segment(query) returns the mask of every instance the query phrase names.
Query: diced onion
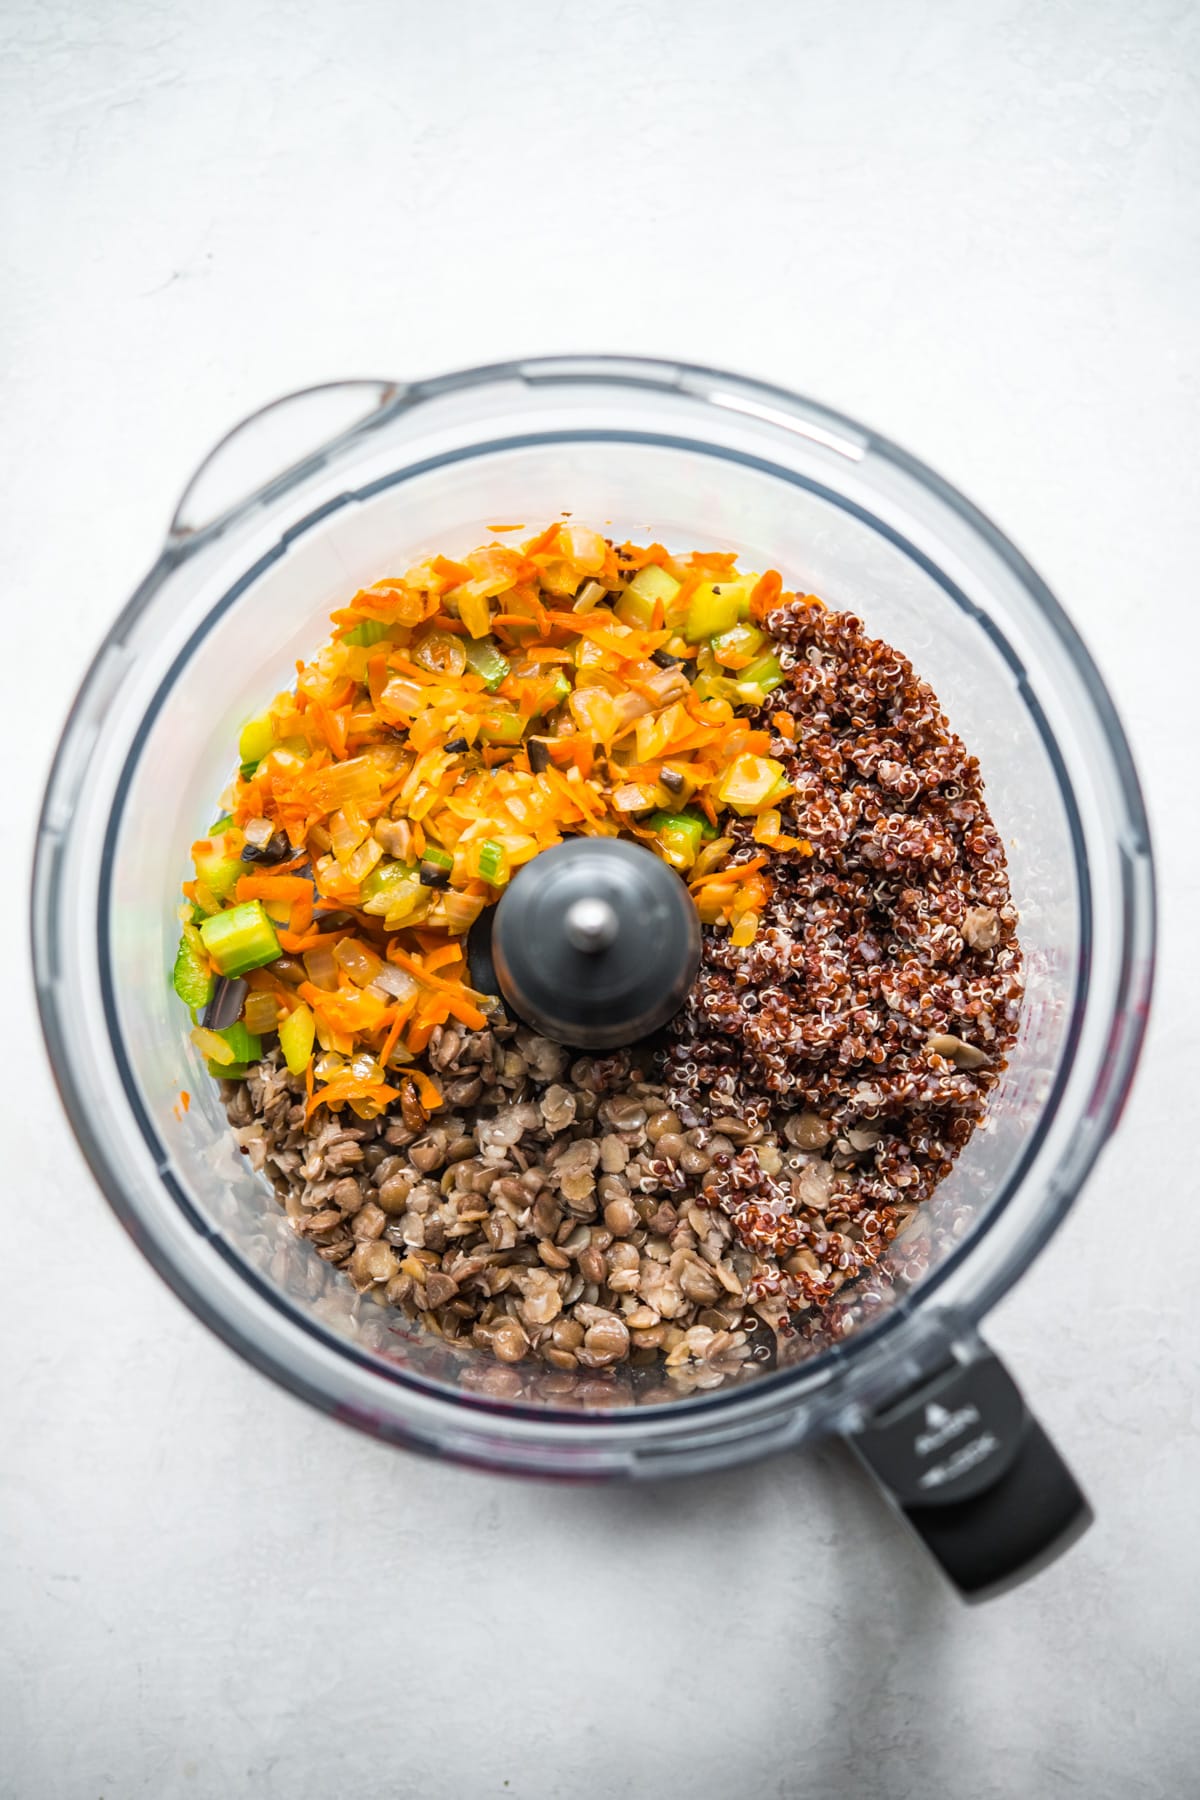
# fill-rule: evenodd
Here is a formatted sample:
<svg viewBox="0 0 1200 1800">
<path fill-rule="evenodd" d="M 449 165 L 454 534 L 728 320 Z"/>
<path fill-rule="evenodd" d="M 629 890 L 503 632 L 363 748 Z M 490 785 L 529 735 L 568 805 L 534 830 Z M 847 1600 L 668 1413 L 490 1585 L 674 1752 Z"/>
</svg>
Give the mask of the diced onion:
<svg viewBox="0 0 1200 1800">
<path fill-rule="evenodd" d="M 414 977 L 405 970 L 390 964 L 384 964 L 371 983 L 371 990 L 390 999 L 407 1000 L 419 991 L 420 985 Z"/>
<path fill-rule="evenodd" d="M 332 947 L 321 943 L 303 954 L 303 961 L 310 981 L 316 986 L 327 991 L 333 991 L 338 987 L 337 966 Z"/>
<path fill-rule="evenodd" d="M 246 1000 L 243 1017 L 247 1030 L 256 1036 L 273 1031 L 276 1027 L 279 1013 L 278 1001 L 272 993 L 263 991 L 254 991 L 249 994 Z"/>
<path fill-rule="evenodd" d="M 367 987 L 379 978 L 386 967 L 381 958 L 365 944 L 353 938 L 343 938 L 334 946 L 333 957 L 359 987 Z"/>
</svg>

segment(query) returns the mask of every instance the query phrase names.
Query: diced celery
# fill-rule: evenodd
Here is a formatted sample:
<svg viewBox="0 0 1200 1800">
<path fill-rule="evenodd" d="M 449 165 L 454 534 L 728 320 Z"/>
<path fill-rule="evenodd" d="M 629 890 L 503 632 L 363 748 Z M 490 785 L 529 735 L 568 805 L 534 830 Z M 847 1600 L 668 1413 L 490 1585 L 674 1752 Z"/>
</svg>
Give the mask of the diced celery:
<svg viewBox="0 0 1200 1800">
<path fill-rule="evenodd" d="M 496 745 L 515 745 L 520 743 L 524 734 L 525 721 L 519 713 L 510 708 L 499 708 L 482 718 L 479 736 L 484 743 Z"/>
<path fill-rule="evenodd" d="M 199 933 L 194 926 L 185 926 L 179 945 L 172 975 L 173 987 L 179 998 L 190 1008 L 197 1010 L 207 1005 L 212 996 L 215 983 Z"/>
<path fill-rule="evenodd" d="M 736 759 L 721 779 L 716 791 L 718 799 L 740 813 L 753 813 L 762 809 L 786 778 L 782 765 L 773 759 L 744 754 Z"/>
<path fill-rule="evenodd" d="M 656 603 L 661 602 L 665 614 L 680 589 L 680 583 L 659 565 L 647 564 L 633 577 L 615 605 L 616 616 L 625 624 L 642 629 L 650 628 L 653 623 Z"/>
<path fill-rule="evenodd" d="M 241 762 L 257 764 L 275 746 L 275 735 L 268 713 L 248 721 L 243 727 L 239 736 L 238 750 Z"/>
<path fill-rule="evenodd" d="M 310 1007 L 300 1004 L 295 1007 L 279 1025 L 279 1042 L 289 1070 L 293 1075 L 302 1075 L 311 1058 L 315 1036 L 315 1019 Z"/>
<path fill-rule="evenodd" d="M 276 931 L 259 900 L 247 901 L 207 919 L 199 929 L 206 950 L 223 976 L 235 977 L 275 960 L 281 953 Z"/>
<path fill-rule="evenodd" d="M 564 702 L 572 692 L 571 685 L 561 670 L 556 670 L 552 679 L 548 684 L 544 695 L 537 704 L 536 712 L 542 715 L 553 710 Z"/>
<path fill-rule="evenodd" d="M 217 819 L 208 829 L 208 837 L 213 838 L 224 833 L 233 823 L 232 817 L 227 814 Z"/>
<path fill-rule="evenodd" d="M 500 650 L 493 638 L 468 638 L 465 647 L 467 666 L 482 678 L 488 691 L 494 692 L 510 672 L 511 664 Z"/>
<path fill-rule="evenodd" d="M 682 632 L 689 643 L 697 643 L 711 639 L 735 626 L 739 619 L 739 593 L 736 584 L 701 583 L 692 594 Z"/>
<path fill-rule="evenodd" d="M 636 629 L 651 629 L 654 624 L 656 602 L 653 596 L 631 584 L 618 598 L 613 608 L 616 618 L 624 624 Z"/>
<path fill-rule="evenodd" d="M 235 889 L 239 877 L 248 871 L 240 859 L 228 857 L 214 846 L 198 851 L 195 856 L 196 879 L 202 881 L 216 899 L 223 900 L 231 896 Z"/>
<path fill-rule="evenodd" d="M 749 624 L 738 623 L 713 639 L 711 648 L 716 661 L 723 666 L 743 672 L 748 658 L 752 659 L 767 641 L 766 634 Z"/>
<path fill-rule="evenodd" d="M 764 698 L 782 684 L 784 677 L 783 671 L 776 654 L 772 652 L 762 656 L 745 668 L 739 671 L 736 678 L 739 689 L 755 691 L 745 697 L 757 704 L 756 696 L 760 694 Z"/>
<path fill-rule="evenodd" d="M 572 600 L 571 607 L 572 612 L 589 612 L 602 609 L 607 597 L 607 590 L 599 581 L 587 580 Z"/>
<path fill-rule="evenodd" d="M 454 861 L 453 855 L 435 845 L 428 844 L 422 857 L 418 873 L 419 882 L 425 887 L 443 888 L 447 886 Z"/>
<path fill-rule="evenodd" d="M 655 813 L 649 821 L 650 826 L 659 838 L 667 861 L 682 869 L 689 868 L 695 860 L 704 831 L 704 822 L 699 816 L 689 813 L 672 814 L 664 811 Z"/>
<path fill-rule="evenodd" d="M 342 641 L 348 645 L 358 647 L 372 647 L 388 637 L 393 627 L 382 621 L 366 619 L 344 633 Z"/>
<path fill-rule="evenodd" d="M 243 1021 L 239 1020 L 227 1027 L 220 1029 L 216 1034 L 226 1041 L 233 1053 L 233 1059 L 235 1063 L 249 1064 L 260 1059 L 262 1052 L 261 1039 L 249 1031 Z"/>
<path fill-rule="evenodd" d="M 483 639 L 488 636 L 491 619 L 491 609 L 487 597 L 468 592 L 458 596 L 456 603 L 459 617 L 472 638 Z"/>
<path fill-rule="evenodd" d="M 509 878 L 507 854 L 503 846 L 492 840 L 485 840 L 479 847 L 476 866 L 479 877 L 490 885 L 497 886 L 505 884 Z"/>
<path fill-rule="evenodd" d="M 693 691 L 697 699 L 703 700 L 714 699 L 723 699 L 729 701 L 731 705 L 747 704 L 735 681 L 726 675 L 699 675 L 693 683 Z"/>
</svg>

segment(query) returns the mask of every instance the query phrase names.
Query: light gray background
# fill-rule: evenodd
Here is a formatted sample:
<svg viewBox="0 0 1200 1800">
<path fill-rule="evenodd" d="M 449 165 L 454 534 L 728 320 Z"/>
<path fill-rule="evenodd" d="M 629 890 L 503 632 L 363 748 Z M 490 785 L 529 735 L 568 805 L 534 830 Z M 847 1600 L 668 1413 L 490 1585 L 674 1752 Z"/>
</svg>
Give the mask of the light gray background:
<svg viewBox="0 0 1200 1800">
<path fill-rule="evenodd" d="M 1200 567 L 1200 9 L 1190 0 L 612 4 L 230 0 L 9 0 L 0 17 L 2 711 L 9 864 L 3 884 L 5 1225 L 0 1263 L 0 1794 L 32 1800 L 557 1796 L 1150 1799 L 1198 1792 L 1197 1273 L 1197 572 Z M 635 349 L 728 364 L 811 392 L 886 430 L 946 472 L 996 516 L 1057 588 L 1115 687 L 1150 789 L 1165 891 L 1165 958 L 1151 1043 L 1125 1127 L 1068 1225 L 991 1327 L 1097 1502 L 1099 1524 L 1071 1556 L 1029 1587 L 981 1612 L 962 1609 L 836 1447 L 672 1488 L 613 1492 L 526 1487 L 409 1459 L 325 1422 L 242 1366 L 169 1297 L 106 1212 L 55 1107 L 23 970 L 26 855 L 44 763 L 90 648 L 153 554 L 177 489 L 209 444 L 247 410 L 290 387 L 344 374 L 426 373 L 518 351 Z"/>
</svg>

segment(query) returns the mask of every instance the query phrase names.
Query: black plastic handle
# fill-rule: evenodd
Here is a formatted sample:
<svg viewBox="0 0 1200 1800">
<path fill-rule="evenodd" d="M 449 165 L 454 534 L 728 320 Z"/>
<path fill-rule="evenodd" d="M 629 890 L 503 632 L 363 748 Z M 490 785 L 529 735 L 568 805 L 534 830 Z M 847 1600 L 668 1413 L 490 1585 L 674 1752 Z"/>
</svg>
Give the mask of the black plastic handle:
<svg viewBox="0 0 1200 1800">
<path fill-rule="evenodd" d="M 974 1603 L 1009 1590 L 1053 1561 L 1081 1536 L 1092 1521 L 1091 1509 L 1071 1473 L 1028 1408 L 1007 1369 L 989 1349 L 978 1344 L 966 1360 L 951 1362 L 853 1434 L 848 1440 L 966 1601 Z"/>
</svg>

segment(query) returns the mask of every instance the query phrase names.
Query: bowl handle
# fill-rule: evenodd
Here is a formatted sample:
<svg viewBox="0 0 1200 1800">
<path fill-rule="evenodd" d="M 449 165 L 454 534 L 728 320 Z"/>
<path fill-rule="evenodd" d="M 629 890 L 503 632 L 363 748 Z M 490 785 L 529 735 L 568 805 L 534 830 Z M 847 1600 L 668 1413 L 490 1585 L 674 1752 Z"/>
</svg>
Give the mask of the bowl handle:
<svg viewBox="0 0 1200 1800">
<path fill-rule="evenodd" d="M 849 1435 L 849 1442 L 966 1601 L 974 1603 L 1008 1590 L 1053 1561 L 1083 1534 L 1092 1521 L 1091 1509 L 1065 1463 L 1027 1407 L 1007 1368 L 978 1338 L 957 1357 Z"/>
<path fill-rule="evenodd" d="M 218 533 L 256 505 L 278 496 L 325 465 L 335 453 L 366 431 L 374 429 L 402 405 L 408 391 L 404 384 L 388 380 L 354 379 L 315 386 L 280 397 L 250 415 L 226 434 L 200 463 L 179 500 L 167 535 L 170 545 L 194 547 L 200 541 Z"/>
</svg>

